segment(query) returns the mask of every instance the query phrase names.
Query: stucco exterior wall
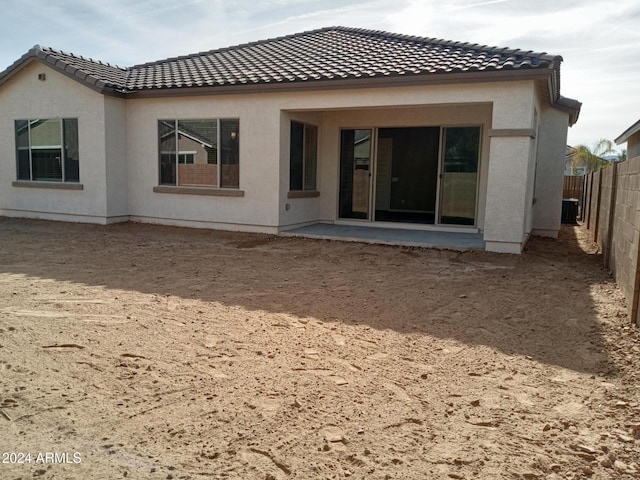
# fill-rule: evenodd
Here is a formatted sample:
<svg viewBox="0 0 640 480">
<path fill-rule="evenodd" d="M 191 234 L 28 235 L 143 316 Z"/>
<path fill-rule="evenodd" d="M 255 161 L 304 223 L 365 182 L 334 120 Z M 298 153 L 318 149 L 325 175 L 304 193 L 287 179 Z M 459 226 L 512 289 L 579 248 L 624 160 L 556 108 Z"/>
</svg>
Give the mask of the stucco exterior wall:
<svg viewBox="0 0 640 480">
<path fill-rule="evenodd" d="M 502 135 L 502 130 L 533 129 L 536 98 L 534 81 L 301 91 L 224 95 L 118 99 L 101 95 L 43 65 L 34 62 L 0 88 L 3 113 L 0 126 L 0 202 L 1 214 L 105 223 L 130 219 L 144 222 L 249 231 L 274 232 L 297 225 L 319 221 L 337 221 L 340 128 L 371 128 L 425 126 L 482 126 L 477 203 L 477 229 L 483 231 L 488 250 L 520 252 L 532 227 L 538 229 L 544 216 L 532 217 L 533 180 L 536 160 L 540 171 L 540 158 L 547 152 L 526 136 Z M 158 123 L 160 119 L 212 119 L 217 118 L 239 118 L 239 195 L 223 196 L 159 188 Z M 80 177 L 84 190 L 27 189 L 10 186 L 16 177 L 13 121 L 17 118 L 75 117 L 79 119 Z M 318 126 L 317 197 L 289 198 L 289 141 L 291 119 Z M 540 113 L 540 138 L 555 145 L 563 142 L 554 129 L 563 127 L 566 139 L 566 114 Z M 538 201 L 543 195 L 544 178 L 535 184 Z M 46 72 L 46 82 L 36 79 L 39 72 Z M 547 117 L 556 123 L 546 126 Z"/>
<path fill-rule="evenodd" d="M 27 66 L 0 87 L 0 211 L 1 215 L 73 221 L 104 223 L 107 215 L 106 173 L 105 164 L 105 105 L 103 96 L 42 64 L 35 62 Z M 83 190 L 72 190 L 48 188 L 27 188 L 12 186 L 17 177 L 14 120 L 37 118 L 78 118 L 79 166 L 79 175 Z M 38 74 L 45 74 L 45 81 L 38 80 Z"/>
<path fill-rule="evenodd" d="M 520 253 L 526 240 L 525 220 L 528 207 L 525 192 L 526 192 L 528 163 L 531 147 L 529 138 L 523 137 L 491 137 L 491 156 L 487 189 L 487 196 L 484 238 L 488 250 L 506 253 Z"/>
<path fill-rule="evenodd" d="M 535 203 L 532 234 L 536 235 L 557 238 L 561 225 L 562 195 L 563 191 L 564 163 L 569 118 L 567 114 L 554 108 L 546 107 L 540 111 L 540 125 L 538 131 L 538 144 L 535 192 Z"/>
<path fill-rule="evenodd" d="M 320 173 L 332 163 L 331 156 L 324 152 L 323 147 L 329 134 L 324 127 L 323 112 L 314 112 L 304 111 L 292 112 L 282 111 L 280 117 L 280 155 L 279 162 L 280 176 L 278 225 L 280 230 L 292 225 L 301 225 L 307 223 L 316 222 L 322 218 L 321 203 L 326 190 L 329 186 Z M 290 121 L 297 121 L 318 127 L 318 152 L 316 176 L 316 191 L 324 192 L 318 197 L 296 198 L 288 198 L 290 182 Z"/>
<path fill-rule="evenodd" d="M 532 183 L 531 173 L 535 144 L 532 140 L 531 133 L 536 131 L 534 126 L 536 98 L 534 82 L 516 84 L 496 98 L 493 105 L 493 131 L 490 144 L 490 161 L 488 178 L 484 238 L 487 250 L 505 253 L 521 253 L 528 236 L 528 219 L 531 215 Z"/>
<path fill-rule="evenodd" d="M 491 101 L 495 100 L 518 107 L 504 109 L 510 118 L 505 121 L 514 123 L 523 110 L 519 105 L 529 106 L 532 100 L 522 101 L 520 95 L 531 95 L 532 81 L 489 84 L 337 90 L 201 97 L 134 99 L 127 101 L 127 129 L 137 133 L 127 138 L 129 166 L 129 211 L 133 219 L 160 223 L 262 231 L 272 231 L 306 223 L 336 220 L 339 158 L 339 132 L 342 127 L 420 126 L 433 125 L 483 125 L 483 133 L 478 216 L 478 227 L 484 224 L 485 189 L 488 173 L 489 155 L 487 131 L 491 128 Z M 190 119 L 201 118 L 240 118 L 240 187 L 245 197 L 219 197 L 158 193 L 152 191 L 157 184 L 157 120 L 166 118 Z M 320 196 L 311 198 L 288 198 L 289 182 L 289 126 L 292 119 L 318 126 L 318 159 L 317 186 Z"/>
<path fill-rule="evenodd" d="M 129 190 L 127 172 L 127 126 L 126 103 L 124 99 L 109 97 L 104 97 L 106 150 L 105 155 L 106 164 L 107 210 L 106 214 L 108 223 L 128 220 L 129 210 L 128 194 Z"/>
<path fill-rule="evenodd" d="M 273 96 L 247 95 L 145 99 L 131 99 L 127 101 L 127 146 L 129 193 L 129 211 L 132 219 L 147 222 L 189 226 L 250 231 L 277 232 L 280 179 L 279 165 L 280 147 L 280 110 Z M 158 133 L 158 119 L 212 119 L 217 118 L 239 118 L 239 188 L 245 196 L 218 196 L 191 194 L 157 193 L 153 191 L 159 182 Z"/>
</svg>

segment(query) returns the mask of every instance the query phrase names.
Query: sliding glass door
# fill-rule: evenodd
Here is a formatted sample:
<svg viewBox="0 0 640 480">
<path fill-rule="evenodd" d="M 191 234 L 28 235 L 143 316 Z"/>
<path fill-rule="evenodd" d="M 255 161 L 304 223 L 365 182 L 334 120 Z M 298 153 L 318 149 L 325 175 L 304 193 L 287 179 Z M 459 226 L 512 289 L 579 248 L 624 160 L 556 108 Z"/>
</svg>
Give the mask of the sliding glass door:
<svg viewBox="0 0 640 480">
<path fill-rule="evenodd" d="M 365 219 L 370 219 L 370 200 L 372 160 L 372 129 L 350 129 L 341 131 L 340 176 L 340 187 L 339 214 L 340 218 Z"/>
<path fill-rule="evenodd" d="M 480 127 L 448 127 L 443 129 L 443 139 L 444 147 L 442 153 L 442 163 L 440 183 L 440 194 L 439 223 L 443 224 L 466 225 L 474 225 L 476 218 L 476 205 L 480 135 Z"/>
<path fill-rule="evenodd" d="M 378 130 L 375 206 L 375 221 L 434 224 L 435 218 L 440 127 L 405 127 L 403 128 L 382 128 Z"/>
<path fill-rule="evenodd" d="M 338 216 L 343 219 L 357 219 L 369 221 L 473 226 L 476 222 L 476 203 L 480 146 L 480 127 L 403 127 L 368 129 L 345 129 L 341 131 L 339 203 Z"/>
</svg>

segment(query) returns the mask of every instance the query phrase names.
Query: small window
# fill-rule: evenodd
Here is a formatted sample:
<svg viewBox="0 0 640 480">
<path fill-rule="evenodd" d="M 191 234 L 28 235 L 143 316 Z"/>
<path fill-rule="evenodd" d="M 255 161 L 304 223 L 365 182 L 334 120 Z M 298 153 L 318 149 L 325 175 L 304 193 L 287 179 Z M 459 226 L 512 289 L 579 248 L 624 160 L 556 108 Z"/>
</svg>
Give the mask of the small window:
<svg viewBox="0 0 640 480">
<path fill-rule="evenodd" d="M 78 119 L 32 119 L 28 120 L 15 120 L 17 171 L 17 179 L 31 181 L 72 182 L 79 182 Z"/>
<path fill-rule="evenodd" d="M 202 120 L 162 120 L 158 121 L 160 185 L 220 188 L 239 188 L 239 119 L 204 119 Z"/>
<path fill-rule="evenodd" d="M 317 149 L 317 127 L 315 126 L 292 121 L 291 125 L 290 148 L 290 191 L 295 191 L 316 190 Z"/>
<path fill-rule="evenodd" d="M 193 164 L 194 162 L 196 152 L 179 152 L 178 155 L 178 163 L 181 164 Z"/>
</svg>

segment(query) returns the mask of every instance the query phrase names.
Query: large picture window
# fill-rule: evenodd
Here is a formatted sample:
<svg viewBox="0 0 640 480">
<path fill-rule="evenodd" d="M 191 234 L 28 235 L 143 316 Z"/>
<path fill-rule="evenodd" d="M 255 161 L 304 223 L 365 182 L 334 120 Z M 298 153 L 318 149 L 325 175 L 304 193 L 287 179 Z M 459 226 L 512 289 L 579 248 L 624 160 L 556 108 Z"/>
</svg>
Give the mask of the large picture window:
<svg viewBox="0 0 640 480">
<path fill-rule="evenodd" d="M 317 141 L 317 127 L 315 126 L 292 121 L 291 125 L 290 148 L 290 191 L 316 190 Z"/>
<path fill-rule="evenodd" d="M 17 179 L 31 181 L 72 182 L 79 182 L 78 119 L 73 118 L 69 119 L 41 119 L 15 120 L 17 167 Z"/>
<path fill-rule="evenodd" d="M 239 119 L 203 119 L 201 120 L 158 120 L 160 185 L 239 189 Z"/>
</svg>

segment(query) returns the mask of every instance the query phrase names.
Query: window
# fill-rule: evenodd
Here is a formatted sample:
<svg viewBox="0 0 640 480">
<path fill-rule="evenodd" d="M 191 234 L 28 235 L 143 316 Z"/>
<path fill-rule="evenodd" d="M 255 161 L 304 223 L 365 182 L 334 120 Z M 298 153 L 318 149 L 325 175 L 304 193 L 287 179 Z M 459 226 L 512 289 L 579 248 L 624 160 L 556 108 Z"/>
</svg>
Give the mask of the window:
<svg viewBox="0 0 640 480">
<path fill-rule="evenodd" d="M 290 149 L 290 191 L 316 190 L 317 143 L 317 127 L 315 126 L 292 121 L 291 126 Z"/>
<path fill-rule="evenodd" d="M 31 181 L 70 182 L 79 182 L 78 119 L 30 119 L 30 120 L 15 120 L 17 171 L 17 179 Z"/>
<path fill-rule="evenodd" d="M 194 163 L 195 155 L 197 152 L 179 152 L 178 155 L 178 163 L 181 164 L 192 164 Z"/>
<path fill-rule="evenodd" d="M 239 189 L 239 119 L 204 119 L 202 120 L 158 120 L 160 185 L 167 185 L 191 187 L 228 188 Z"/>
</svg>

